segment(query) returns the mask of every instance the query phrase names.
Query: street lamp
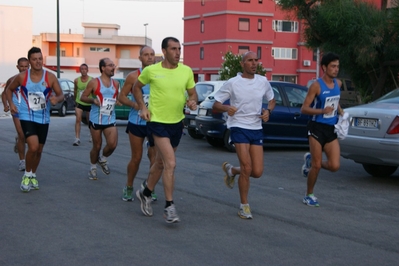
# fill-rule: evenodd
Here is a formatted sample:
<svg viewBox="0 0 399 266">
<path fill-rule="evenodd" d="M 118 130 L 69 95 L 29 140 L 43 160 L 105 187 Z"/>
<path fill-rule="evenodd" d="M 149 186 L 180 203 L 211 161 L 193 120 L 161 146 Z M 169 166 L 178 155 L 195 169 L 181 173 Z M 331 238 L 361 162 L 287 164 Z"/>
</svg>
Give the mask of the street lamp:
<svg viewBox="0 0 399 266">
<path fill-rule="evenodd" d="M 147 26 L 150 24 L 146 23 L 144 24 L 145 30 L 145 45 L 147 45 Z"/>
</svg>

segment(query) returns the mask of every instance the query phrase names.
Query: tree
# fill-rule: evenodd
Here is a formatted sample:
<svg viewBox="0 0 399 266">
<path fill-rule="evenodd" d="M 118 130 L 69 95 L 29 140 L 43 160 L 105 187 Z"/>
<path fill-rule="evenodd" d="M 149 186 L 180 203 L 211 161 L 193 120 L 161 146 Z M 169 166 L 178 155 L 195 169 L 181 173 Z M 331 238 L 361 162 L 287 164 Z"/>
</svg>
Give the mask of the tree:
<svg viewBox="0 0 399 266">
<path fill-rule="evenodd" d="M 288 16 L 294 16 L 303 21 L 303 31 L 306 44 L 311 48 L 320 48 L 321 52 L 331 51 L 340 55 L 340 66 L 350 75 L 356 86 L 362 89 L 364 94 L 371 94 L 371 99 L 376 99 L 393 88 L 398 87 L 396 77 L 399 70 L 399 8 L 387 8 L 387 1 L 383 1 L 381 6 L 377 7 L 372 4 L 358 0 L 285 0 L 279 0 L 278 4 L 281 9 L 287 11 Z M 393 4 L 399 5 L 399 0 L 392 0 Z"/>
<path fill-rule="evenodd" d="M 236 76 L 239 72 L 242 72 L 241 62 L 242 60 L 242 55 L 238 54 L 235 54 L 230 51 L 227 51 L 222 58 L 224 60 L 221 68 L 218 72 L 220 76 L 220 80 L 227 80 L 231 78 Z M 263 67 L 261 62 L 260 62 L 257 68 L 256 74 L 258 74 L 263 76 L 266 74 L 266 70 Z"/>
</svg>

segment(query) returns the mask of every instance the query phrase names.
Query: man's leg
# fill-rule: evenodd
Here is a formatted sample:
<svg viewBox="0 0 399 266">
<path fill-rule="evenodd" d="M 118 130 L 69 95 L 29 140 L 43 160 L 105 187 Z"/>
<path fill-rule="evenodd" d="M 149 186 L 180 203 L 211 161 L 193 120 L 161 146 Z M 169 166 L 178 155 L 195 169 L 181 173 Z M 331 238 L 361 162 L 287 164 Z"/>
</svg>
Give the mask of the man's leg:
<svg viewBox="0 0 399 266">
<path fill-rule="evenodd" d="M 28 147 L 25 158 L 26 158 L 26 167 L 25 171 L 28 172 L 32 172 L 32 171 L 37 169 L 37 161 L 38 163 L 36 156 L 39 149 L 39 143 L 38 136 L 36 135 L 32 135 L 28 137 L 27 136 L 26 140 Z M 39 160 L 40 162 L 40 157 Z"/>
<path fill-rule="evenodd" d="M 21 125 L 19 118 L 13 116 L 13 120 L 18 137 L 17 145 L 18 153 L 20 161 L 25 160 L 25 138 Z M 22 169 L 21 170 L 22 172 Z"/>
<path fill-rule="evenodd" d="M 118 134 L 116 126 L 110 126 L 112 127 L 105 128 L 103 131 L 104 136 L 106 140 L 106 145 L 103 150 L 103 156 L 108 157 L 113 153 L 116 148 L 118 140 Z"/>
<path fill-rule="evenodd" d="M 324 169 L 334 172 L 338 171 L 338 170 L 340 166 L 340 148 L 339 144 L 338 139 L 336 139 L 324 145 L 324 151 L 326 155 L 327 159 L 326 161 L 322 161 L 321 167 Z"/>
<path fill-rule="evenodd" d="M 81 126 L 83 110 L 77 107 L 75 107 L 75 114 L 76 118 L 75 123 L 75 136 L 76 140 L 80 140 L 80 136 Z M 75 143 L 74 144 L 75 146 Z"/>
<path fill-rule="evenodd" d="M 90 152 L 90 161 L 92 165 L 95 165 L 97 162 L 101 148 L 102 144 L 102 130 L 96 130 L 91 127 L 90 130 L 92 137 L 92 144 L 93 144 L 92 148 Z"/>
<path fill-rule="evenodd" d="M 311 156 L 311 167 L 309 170 L 307 181 L 307 195 L 312 194 L 313 194 L 313 190 L 322 164 L 322 147 L 320 143 L 313 137 L 309 135 L 309 145 Z"/>
</svg>

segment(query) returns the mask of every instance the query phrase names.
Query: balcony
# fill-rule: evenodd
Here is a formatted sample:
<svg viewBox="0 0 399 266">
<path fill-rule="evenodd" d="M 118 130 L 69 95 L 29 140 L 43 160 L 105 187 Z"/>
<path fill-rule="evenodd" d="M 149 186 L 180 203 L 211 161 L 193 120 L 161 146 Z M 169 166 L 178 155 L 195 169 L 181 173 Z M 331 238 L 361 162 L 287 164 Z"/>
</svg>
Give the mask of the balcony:
<svg viewBox="0 0 399 266">
<path fill-rule="evenodd" d="M 60 57 L 60 66 L 65 67 L 80 67 L 81 64 L 85 63 L 85 60 L 87 59 L 80 57 Z M 57 57 L 55 56 L 46 56 L 45 59 L 45 65 L 48 66 L 57 66 Z"/>
<path fill-rule="evenodd" d="M 139 59 L 128 59 L 120 58 L 118 64 L 118 68 L 136 69 L 140 68 L 142 65 Z"/>
</svg>

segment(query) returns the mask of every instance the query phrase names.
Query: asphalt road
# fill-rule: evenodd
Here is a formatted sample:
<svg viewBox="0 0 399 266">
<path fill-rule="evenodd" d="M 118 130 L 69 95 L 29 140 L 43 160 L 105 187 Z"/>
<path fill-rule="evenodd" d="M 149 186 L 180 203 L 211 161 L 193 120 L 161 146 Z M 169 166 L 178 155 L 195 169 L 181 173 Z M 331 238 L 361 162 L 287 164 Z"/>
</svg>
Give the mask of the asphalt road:
<svg viewBox="0 0 399 266">
<path fill-rule="evenodd" d="M 115 152 L 109 159 L 111 174 L 106 176 L 99 172 L 99 180 L 93 182 L 87 178 L 90 145 L 87 128 L 82 127 L 82 146 L 76 147 L 72 146 L 74 138 L 74 114 L 63 118 L 53 115 L 48 137 L 37 174 L 41 190 L 22 193 L 19 188 L 22 173 L 17 170 L 17 155 L 13 153 L 14 128 L 10 117 L 0 118 L 0 202 L 0 265 L 228 265 L 397 265 L 399 260 L 399 170 L 391 178 L 373 178 L 364 171 L 361 166 L 349 160 L 341 159 L 341 169 L 335 173 L 322 171 L 315 189 L 320 205 L 319 209 L 305 206 L 302 202 L 307 180 L 300 175 L 303 154 L 306 150 L 302 148 L 265 147 L 265 170 L 263 176 L 256 180 L 252 179 L 249 198 L 254 220 L 242 220 L 237 215 L 239 200 L 237 185 L 231 190 L 224 186 L 221 165 L 225 160 L 237 163 L 236 155 L 221 148 L 213 148 L 203 140 L 195 140 L 187 135 L 183 137 L 177 153 L 177 163 L 174 199 L 181 222 L 177 224 L 166 224 L 163 219 L 164 195 L 161 182 L 156 189 L 159 201 L 153 204 L 154 217 L 146 217 L 141 213 L 139 201 L 125 202 L 121 201 L 121 192 L 126 180 L 125 174 L 130 152 L 124 121 L 118 121 L 119 143 Z M 148 161 L 145 156 L 134 185 L 136 190 L 148 173 Z"/>
</svg>

